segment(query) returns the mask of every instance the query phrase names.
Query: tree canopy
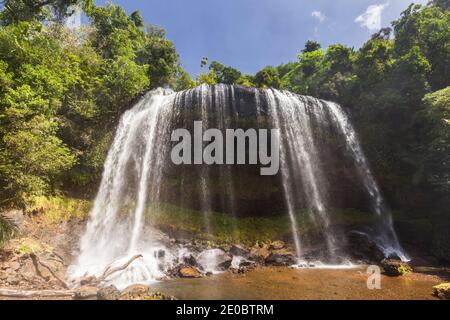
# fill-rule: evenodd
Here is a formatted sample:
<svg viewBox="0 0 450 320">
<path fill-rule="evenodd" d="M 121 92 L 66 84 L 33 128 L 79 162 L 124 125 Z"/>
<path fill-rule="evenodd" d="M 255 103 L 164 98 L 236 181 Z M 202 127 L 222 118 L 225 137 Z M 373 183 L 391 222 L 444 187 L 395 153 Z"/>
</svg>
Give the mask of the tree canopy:
<svg viewBox="0 0 450 320">
<path fill-rule="evenodd" d="M 194 85 L 185 71 L 180 67 L 178 55 L 172 42 L 166 39 L 164 30 L 151 26 L 146 29 L 142 18 L 137 11 L 129 15 L 120 7 L 110 3 L 104 6 L 95 6 L 92 1 L 54 0 L 50 1 L 6 0 L 0 16 L 0 84 L 0 184 L 2 188 L 2 205 L 10 204 L 23 205 L 34 195 L 55 192 L 63 186 L 67 189 L 85 188 L 98 180 L 115 125 L 124 109 L 138 96 L 147 90 L 161 86 L 184 87 Z M 74 5 L 82 6 L 91 23 L 74 32 L 64 28 L 64 19 L 71 14 Z"/>
</svg>

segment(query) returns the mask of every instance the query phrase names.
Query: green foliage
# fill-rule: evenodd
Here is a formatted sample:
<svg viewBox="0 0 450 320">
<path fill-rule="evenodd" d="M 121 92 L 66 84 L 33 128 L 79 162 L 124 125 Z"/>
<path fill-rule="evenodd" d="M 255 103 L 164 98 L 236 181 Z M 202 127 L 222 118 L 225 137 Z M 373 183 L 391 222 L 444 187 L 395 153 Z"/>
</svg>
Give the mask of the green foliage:
<svg viewBox="0 0 450 320">
<path fill-rule="evenodd" d="M 320 43 L 316 42 L 317 41 L 308 40 L 305 45 L 305 48 L 301 51 L 304 53 L 313 52 L 319 50 L 321 47 Z"/>
<path fill-rule="evenodd" d="M 227 67 L 216 61 L 213 61 L 210 65 L 209 69 L 214 71 L 216 75 L 216 79 L 217 83 L 228 84 L 235 84 L 237 80 L 241 77 L 241 72 L 231 67 Z"/>
<path fill-rule="evenodd" d="M 192 88 L 196 86 L 197 82 L 193 80 L 189 74 L 189 73 L 184 70 L 180 69 L 177 78 L 174 89 L 177 91 L 180 91 Z"/>
<path fill-rule="evenodd" d="M 211 69 L 208 73 L 200 73 L 197 77 L 197 83 L 200 84 L 204 84 L 213 85 L 217 84 L 217 76 L 215 71 L 213 70 L 215 69 Z"/>
<path fill-rule="evenodd" d="M 64 94 L 74 82 L 73 73 L 69 59 L 60 49 L 55 41 L 44 32 L 39 24 L 23 22 L 16 25 L 12 25 L 0 30 L 0 46 L 1 66 L 5 73 L 2 78 L 0 117 L 2 124 L 0 128 L 0 179 L 4 187 L 2 197 L 22 206 L 27 196 L 39 194 L 50 190 L 55 187 L 59 177 L 74 164 L 75 158 L 70 149 L 65 146 L 57 134 L 59 123 L 57 113 L 63 102 Z"/>
<path fill-rule="evenodd" d="M 279 75 L 278 69 L 274 67 L 270 66 L 266 67 L 255 75 L 254 80 L 255 85 L 262 88 L 280 88 L 281 82 Z"/>
<path fill-rule="evenodd" d="M 58 196 L 48 197 L 41 196 L 33 198 L 30 205 L 25 209 L 30 212 L 39 211 L 43 212 L 43 221 L 50 224 L 57 223 L 57 224 L 65 221 L 69 221 L 75 219 L 83 220 L 88 218 L 91 207 L 91 203 L 90 201 Z"/>
<path fill-rule="evenodd" d="M 419 206 L 413 206 L 406 199 L 406 195 L 420 199 L 420 205 L 442 213 L 448 205 L 448 201 L 434 201 L 434 199 L 446 199 L 441 194 L 446 191 L 448 200 L 448 181 L 449 172 L 448 157 L 450 146 L 448 139 L 448 131 L 446 110 L 448 90 L 442 88 L 449 87 L 450 45 L 450 30 L 448 1 L 431 1 L 428 6 L 412 5 L 404 11 L 399 19 L 393 22 L 393 28 L 383 28 L 378 32 L 357 51 L 338 44 L 329 46 L 324 51 L 317 42 L 308 41 L 297 62 L 278 66 L 282 88 L 298 93 L 336 101 L 347 107 L 353 118 L 369 158 L 387 193 L 392 195 L 392 203 L 404 210 L 417 211 Z M 391 31 L 395 31 L 395 38 L 391 38 Z"/>
<path fill-rule="evenodd" d="M 250 75 L 242 75 L 236 80 L 235 84 L 244 86 L 245 87 L 254 87 L 256 86 L 254 82 L 254 77 Z"/>
<path fill-rule="evenodd" d="M 393 23 L 396 36 L 395 43 L 395 51 L 398 56 L 407 55 L 411 50 L 419 51 L 422 56 L 430 63 L 431 70 L 427 76 L 427 79 L 434 90 L 444 88 L 448 82 L 450 70 L 450 44 L 449 40 L 450 28 L 450 13 L 448 9 L 448 1 L 444 4 L 445 1 L 441 1 L 439 6 L 429 6 L 423 7 L 419 5 L 411 5 L 402 14 L 401 18 Z M 445 11 L 440 6 L 447 6 Z"/>
<path fill-rule="evenodd" d="M 446 10 L 450 9 L 450 0 L 431 0 L 430 3 L 439 7 L 444 10 Z"/>
<path fill-rule="evenodd" d="M 37 0 L 3 0 L 2 3 L 5 9 L 0 14 L 0 23 L 3 25 L 7 25 L 24 21 L 49 21 L 47 20 L 61 21 L 72 14 L 71 6 L 78 5 L 82 2 L 79 0 L 49 0 L 45 1 Z"/>
<path fill-rule="evenodd" d="M 254 245 L 256 241 L 261 241 L 270 242 L 282 239 L 286 240 L 291 239 L 290 226 L 290 219 L 285 215 L 279 215 L 272 217 L 234 217 L 228 213 L 218 212 L 207 212 L 209 222 L 207 227 L 205 220 L 205 213 L 198 211 L 180 207 L 166 203 L 155 203 L 145 209 L 147 213 L 146 218 L 152 221 L 153 225 L 157 226 L 162 230 L 170 231 L 171 234 L 178 234 L 186 236 L 195 235 L 195 239 L 212 241 L 217 244 L 231 244 L 240 243 L 250 245 Z M 348 225 L 363 224 L 371 223 L 370 219 L 371 215 L 354 210 L 342 210 L 332 209 L 332 215 L 338 224 L 342 226 Z M 308 219 L 309 215 L 307 211 L 296 211 L 298 221 L 303 221 L 299 227 L 302 234 L 316 231 L 317 225 L 312 221 Z"/>
<path fill-rule="evenodd" d="M 34 196 L 54 193 L 60 189 L 89 192 L 99 179 L 103 163 L 112 138 L 112 133 L 124 109 L 138 96 L 150 88 L 178 84 L 192 88 L 193 83 L 179 65 L 178 56 L 172 43 L 164 38 L 164 30 L 150 26 L 146 32 L 142 18 L 137 11 L 128 16 L 119 6 L 111 4 L 100 7 L 94 5 L 92 1 L 45 1 L 12 1 L 5 1 L 5 9 L 1 12 L 0 45 L 0 165 L 1 205 L 25 206 Z M 81 4 L 92 24 L 75 33 L 64 28 L 60 22 L 72 12 L 68 8 L 75 4 Z"/>
<path fill-rule="evenodd" d="M 205 67 L 208 63 L 208 57 L 203 57 L 200 64 L 201 68 Z"/>
<path fill-rule="evenodd" d="M 428 172 L 427 176 L 429 177 L 431 183 L 441 190 L 446 192 L 450 191 L 450 155 L 449 151 L 450 147 L 450 87 L 443 89 L 425 96 L 423 100 L 425 108 L 421 116 L 426 123 L 425 138 L 426 143 L 424 143 L 422 151 L 425 157 L 425 167 Z"/>
</svg>

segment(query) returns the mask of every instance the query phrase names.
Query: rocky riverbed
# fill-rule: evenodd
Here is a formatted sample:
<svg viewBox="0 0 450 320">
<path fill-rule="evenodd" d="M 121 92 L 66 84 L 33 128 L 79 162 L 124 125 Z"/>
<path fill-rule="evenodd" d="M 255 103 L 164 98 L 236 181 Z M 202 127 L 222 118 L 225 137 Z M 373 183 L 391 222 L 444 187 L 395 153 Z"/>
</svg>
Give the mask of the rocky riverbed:
<svg viewBox="0 0 450 320">
<path fill-rule="evenodd" d="M 72 219 L 58 223 L 49 223 L 40 212 L 29 213 L 24 216 L 19 212 L 9 214 L 19 225 L 16 236 L 0 249 L 0 292 L 10 293 L 16 291 L 23 294 L 22 298 L 35 299 L 82 299 L 131 300 L 190 299 L 427 299 L 448 298 L 448 285 L 441 285 L 450 279 L 449 269 L 411 267 L 393 259 L 378 262 L 384 272 L 381 279 L 381 290 L 368 290 L 367 285 L 368 274 L 365 267 L 348 265 L 344 268 L 328 267 L 313 261 L 298 263 L 292 247 L 283 241 L 259 242 L 250 247 L 238 244 L 214 244 L 208 241 L 194 240 L 176 240 L 166 236 L 165 242 L 173 248 L 184 249 L 186 254 L 181 255 L 165 273 L 165 277 L 149 285 L 133 285 L 119 290 L 106 280 L 87 278 L 77 283 L 67 283 L 67 269 L 76 255 L 80 237 L 85 227 L 85 219 Z M 162 251 L 157 254 L 163 259 L 166 253 Z M 358 246 L 364 250 L 368 248 L 367 244 Z M 33 294 L 40 291 L 46 294 L 41 296 Z"/>
</svg>

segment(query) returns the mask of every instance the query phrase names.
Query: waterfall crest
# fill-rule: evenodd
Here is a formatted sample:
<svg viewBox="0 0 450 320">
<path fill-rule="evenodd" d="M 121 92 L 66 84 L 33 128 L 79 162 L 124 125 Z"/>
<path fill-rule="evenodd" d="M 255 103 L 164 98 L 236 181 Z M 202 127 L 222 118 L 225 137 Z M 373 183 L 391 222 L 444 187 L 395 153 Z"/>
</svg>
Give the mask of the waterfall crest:
<svg viewBox="0 0 450 320">
<path fill-rule="evenodd" d="M 321 242 L 324 248 L 318 259 L 340 262 L 345 254 L 345 236 L 335 224 L 331 209 L 340 203 L 339 171 L 332 166 L 332 162 L 347 161 L 344 167 L 353 166 L 347 180 L 355 182 L 365 195 L 373 215 L 373 226 L 369 234 L 387 256 L 394 254 L 403 259 L 408 259 L 398 241 L 393 227 L 391 214 L 373 175 L 359 143 L 356 133 L 344 111 L 337 104 L 273 89 L 253 89 L 235 86 L 220 85 L 202 86 L 182 92 L 160 89 L 149 92 L 131 109 L 123 115 L 107 157 L 101 183 L 80 248 L 78 259 L 70 269 L 70 277 L 76 279 L 86 275 L 100 275 L 110 263 L 121 264 L 135 254 L 143 254 L 143 258 L 136 262 L 126 271 L 116 276 L 115 283 L 126 284 L 153 280 L 163 277 L 165 273 L 187 250 L 171 248 L 170 241 L 156 226 L 151 211 L 161 203 L 173 203 L 203 212 L 205 231 L 212 234 L 210 222 L 212 211 L 225 212 L 237 218 L 243 215 L 272 214 L 287 214 L 289 218 L 291 239 L 300 262 L 307 257 L 305 247 Z M 178 167 L 171 163 L 169 155 L 172 145 L 170 138 L 172 130 L 179 128 L 191 129 L 194 120 L 202 120 L 204 128 L 278 128 L 281 133 L 280 160 L 280 173 L 272 178 L 246 177 L 252 175 L 253 169 L 247 166 L 235 167 L 226 165 Z M 252 199 L 247 195 L 243 197 L 239 179 L 247 179 L 251 189 L 260 185 L 271 186 L 279 191 Z M 303 235 L 301 225 L 309 220 L 321 236 L 313 238 Z"/>
</svg>

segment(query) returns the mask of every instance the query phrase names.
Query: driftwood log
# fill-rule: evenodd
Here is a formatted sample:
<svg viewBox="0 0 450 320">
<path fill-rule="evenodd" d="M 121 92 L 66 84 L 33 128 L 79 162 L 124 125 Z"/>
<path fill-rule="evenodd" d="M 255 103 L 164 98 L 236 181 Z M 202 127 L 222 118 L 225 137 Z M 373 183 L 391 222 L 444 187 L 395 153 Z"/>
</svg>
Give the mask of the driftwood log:
<svg viewBox="0 0 450 320">
<path fill-rule="evenodd" d="M 10 298 L 62 298 L 67 297 L 74 298 L 77 292 L 76 290 L 38 290 L 34 291 L 20 290 L 0 289 L 0 296 Z"/>
<path fill-rule="evenodd" d="M 66 282 L 62 280 L 45 264 L 40 261 L 37 256 L 33 255 L 32 258 L 34 262 L 39 264 L 48 270 L 52 276 L 60 282 L 66 290 L 42 290 L 30 291 L 24 290 L 0 289 L 0 297 L 28 299 L 33 298 L 75 298 L 83 295 L 81 289 L 70 289 Z M 135 255 L 123 265 L 118 267 L 112 268 L 108 267 L 99 278 L 95 277 L 84 278 L 83 281 L 84 282 L 83 286 L 92 287 L 96 287 L 98 292 L 101 283 L 107 280 L 107 278 L 116 273 L 127 269 L 134 261 L 142 257 L 142 255 Z M 96 294 L 92 294 L 91 297 L 96 296 Z"/>
</svg>

